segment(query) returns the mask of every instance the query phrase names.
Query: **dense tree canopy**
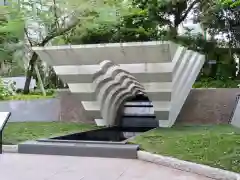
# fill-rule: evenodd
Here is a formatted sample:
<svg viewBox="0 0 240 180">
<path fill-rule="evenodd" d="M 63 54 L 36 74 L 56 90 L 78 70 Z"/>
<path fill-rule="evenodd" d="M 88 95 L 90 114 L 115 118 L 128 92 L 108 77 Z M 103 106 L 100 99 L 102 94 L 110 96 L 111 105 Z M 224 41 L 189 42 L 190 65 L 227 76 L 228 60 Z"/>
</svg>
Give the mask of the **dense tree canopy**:
<svg viewBox="0 0 240 180">
<path fill-rule="evenodd" d="M 240 0 L 222 0 L 221 2 L 225 5 L 227 5 L 231 7 L 231 8 L 235 8 L 239 6 L 240 6 Z"/>
<path fill-rule="evenodd" d="M 44 46 L 52 44 L 56 45 L 67 44 L 86 44 L 116 42 L 163 40 L 171 40 L 184 45 L 191 49 L 204 53 L 209 60 L 213 59 L 217 60 L 217 64 L 211 67 L 210 73 L 203 73 L 202 77 L 209 77 L 217 79 L 221 79 L 238 78 L 235 60 L 234 58 L 238 53 L 238 44 L 240 40 L 239 18 L 240 12 L 237 7 L 240 1 L 218 0 L 175 0 L 171 1 L 167 0 L 136 0 L 128 1 L 106 0 L 93 1 L 83 0 L 80 1 L 72 0 L 65 2 L 58 0 L 42 0 L 39 4 L 34 1 L 25 2 L 19 1 L 21 5 L 12 3 L 12 6 L 4 7 L 4 11 L 0 9 L 0 12 L 7 12 L 0 21 L 0 50 L 2 59 L 6 60 L 17 61 L 12 58 L 14 53 L 19 52 L 25 52 L 27 43 L 27 49 L 31 52 L 28 58 L 27 71 L 28 80 L 25 85 L 27 93 L 31 77 L 35 75 L 34 67 L 37 65 L 41 70 L 42 68 L 41 62 L 35 53 L 30 51 L 32 46 Z M 179 33 L 178 29 L 187 19 L 191 19 L 195 22 L 199 23 L 205 33 L 196 35 L 191 34 L 190 30 L 183 35 Z M 49 71 L 43 70 L 41 72 L 44 78 L 44 71 L 53 74 L 49 76 L 52 82 L 56 82 L 53 77 L 57 78 L 50 67 Z M 25 43 L 23 43 L 23 37 L 25 37 Z M 206 34 L 210 36 L 207 40 Z M 49 83 L 49 80 L 44 81 Z M 22 53 L 16 53 L 21 55 Z"/>
<path fill-rule="evenodd" d="M 28 93 L 31 79 L 37 67 L 38 55 L 34 52 L 32 52 L 31 47 L 36 46 L 45 46 L 49 44 L 58 37 L 67 35 L 71 30 L 79 26 L 83 29 L 87 29 L 100 24 L 105 24 L 109 25 L 117 23 L 123 14 L 128 13 L 128 4 L 127 2 L 112 0 L 105 0 L 91 1 L 91 3 L 87 0 L 71 0 L 67 1 L 55 0 L 44 0 L 37 2 L 33 0 L 27 1 L 19 0 L 18 3 L 10 2 L 8 6 L 4 6 L 4 8 L 8 18 L 4 23 L 0 30 L 7 37 L 3 40 L 9 45 L 8 39 L 12 38 L 12 34 L 16 37 L 18 41 L 24 41 L 19 48 L 23 55 L 28 55 L 18 58 L 22 60 L 24 57 L 28 65 L 27 70 L 27 79 L 25 85 L 24 92 Z M 11 31 L 16 30 L 20 27 L 21 31 Z M 12 27 L 17 26 L 17 29 Z M 18 48 L 14 47 L 15 51 Z M 135 8 L 131 8 L 132 11 Z"/>
</svg>

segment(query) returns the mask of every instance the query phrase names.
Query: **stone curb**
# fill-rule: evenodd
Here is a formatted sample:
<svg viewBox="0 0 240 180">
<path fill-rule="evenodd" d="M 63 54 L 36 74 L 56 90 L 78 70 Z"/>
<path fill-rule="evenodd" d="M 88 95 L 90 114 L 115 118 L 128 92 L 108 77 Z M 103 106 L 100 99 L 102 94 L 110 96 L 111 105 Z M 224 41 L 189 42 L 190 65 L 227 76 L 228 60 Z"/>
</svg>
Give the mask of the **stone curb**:
<svg viewBox="0 0 240 180">
<path fill-rule="evenodd" d="M 141 160 L 151 162 L 160 165 L 166 166 L 184 171 L 185 171 L 197 174 L 211 178 L 219 180 L 240 180 L 240 174 L 220 169 L 194 163 L 173 158 L 160 155 L 152 154 L 148 152 L 142 151 L 138 151 L 137 154 L 139 160 Z"/>
<path fill-rule="evenodd" d="M 18 145 L 3 145 L 3 152 L 6 153 L 18 153 Z"/>
</svg>

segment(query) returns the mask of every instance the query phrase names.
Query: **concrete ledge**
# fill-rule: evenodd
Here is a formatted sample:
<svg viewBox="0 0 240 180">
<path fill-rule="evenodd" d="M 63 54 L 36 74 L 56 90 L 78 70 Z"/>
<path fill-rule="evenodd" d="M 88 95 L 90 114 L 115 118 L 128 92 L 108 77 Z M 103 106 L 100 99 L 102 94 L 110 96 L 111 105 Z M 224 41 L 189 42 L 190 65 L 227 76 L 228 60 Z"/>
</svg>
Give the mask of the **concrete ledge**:
<svg viewBox="0 0 240 180">
<path fill-rule="evenodd" d="M 27 154 L 37 154 L 54 155 L 75 156 L 99 157 L 115 158 L 132 159 L 136 159 L 137 155 L 138 145 L 130 144 L 115 144 L 117 143 L 112 144 L 94 143 L 96 144 L 90 143 L 71 143 L 49 142 L 42 142 L 32 141 L 28 141 L 18 145 L 18 153 Z"/>
<path fill-rule="evenodd" d="M 3 152 L 6 153 L 18 153 L 18 145 L 3 145 Z"/>
<path fill-rule="evenodd" d="M 190 172 L 204 176 L 215 179 L 220 180 L 240 180 L 240 174 L 220 169 L 194 163 L 176 159 L 177 158 L 173 158 L 159 155 L 152 154 L 148 152 L 142 151 L 138 151 L 137 153 L 138 159 L 145 161 L 146 161 L 161 165 L 166 166 L 184 171 Z"/>
</svg>

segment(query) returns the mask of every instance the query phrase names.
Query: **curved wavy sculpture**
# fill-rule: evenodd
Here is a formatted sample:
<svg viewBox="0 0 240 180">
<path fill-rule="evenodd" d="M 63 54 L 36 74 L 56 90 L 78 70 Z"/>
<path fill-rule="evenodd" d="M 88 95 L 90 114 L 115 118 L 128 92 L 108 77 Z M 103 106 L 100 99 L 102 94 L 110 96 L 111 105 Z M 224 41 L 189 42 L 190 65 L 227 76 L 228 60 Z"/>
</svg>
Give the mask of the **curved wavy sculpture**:
<svg viewBox="0 0 240 180">
<path fill-rule="evenodd" d="M 119 110 L 126 100 L 140 93 L 146 95 L 151 100 L 154 107 L 154 112 L 159 122 L 159 126 L 164 127 L 170 127 L 174 124 L 181 109 L 186 99 L 197 76 L 204 63 L 205 58 L 202 54 L 195 52 L 171 42 L 165 42 L 156 41 L 152 42 L 130 43 L 121 43 L 89 45 L 38 47 L 33 48 L 42 60 L 53 66 L 56 73 L 65 83 L 68 83 L 69 88 L 72 93 L 76 94 L 88 114 L 93 118 L 97 120 L 102 119 L 102 125 L 111 126 L 119 124 L 117 116 Z"/>
<path fill-rule="evenodd" d="M 106 122 L 106 125 L 110 125 L 111 126 L 115 124 L 115 121 L 117 114 L 119 108 L 122 103 L 128 97 L 135 96 L 139 93 L 143 93 L 144 89 L 142 85 L 128 72 L 123 70 L 118 66 L 113 63 L 113 62 L 107 60 L 100 63 L 100 70 L 94 74 L 93 81 L 93 83 L 96 99 L 100 106 L 101 113 L 102 117 Z"/>
</svg>

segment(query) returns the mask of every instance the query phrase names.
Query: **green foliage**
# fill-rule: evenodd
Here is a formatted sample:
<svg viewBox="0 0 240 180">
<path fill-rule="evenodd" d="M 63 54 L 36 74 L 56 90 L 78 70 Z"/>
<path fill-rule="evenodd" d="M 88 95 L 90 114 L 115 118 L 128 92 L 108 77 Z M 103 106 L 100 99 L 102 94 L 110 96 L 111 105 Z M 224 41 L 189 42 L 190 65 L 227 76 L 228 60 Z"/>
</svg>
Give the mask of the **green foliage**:
<svg viewBox="0 0 240 180">
<path fill-rule="evenodd" d="M 21 91 L 15 92 L 15 88 L 13 82 L 9 82 L 7 83 L 0 79 L 0 100 L 24 100 L 39 99 L 50 98 L 54 98 L 56 94 L 56 91 L 53 89 L 47 89 L 46 92 L 46 96 L 43 96 L 41 91 L 39 90 L 35 90 L 31 92 L 27 95 L 23 94 L 22 93 Z"/>
<path fill-rule="evenodd" d="M 89 28 L 83 28 L 79 26 L 75 29 L 72 30 L 70 34 L 66 38 L 66 42 L 73 44 L 88 44 L 103 43 L 120 42 L 143 41 L 156 40 L 157 36 L 157 32 L 155 28 L 156 25 L 152 23 L 148 17 L 148 12 L 144 10 L 135 11 L 130 9 L 131 13 L 123 16 L 117 23 L 109 24 L 104 23 L 97 26 L 87 27 Z"/>
<path fill-rule="evenodd" d="M 29 41 L 31 46 L 46 46 L 50 41 L 53 45 L 74 44 L 89 44 L 119 42 L 140 41 L 163 40 L 171 40 L 183 45 L 191 49 L 205 54 L 207 58 L 217 60 L 216 68 L 209 75 L 203 73 L 202 77 L 208 76 L 220 79 L 236 78 L 236 65 L 232 57 L 232 49 L 230 46 L 234 46 L 235 42 L 229 43 L 224 42 L 222 43 L 213 38 L 207 41 L 203 35 L 192 36 L 190 33 L 183 36 L 179 36 L 176 30 L 181 23 L 185 20 L 191 10 L 193 10 L 197 20 L 209 34 L 216 35 L 220 32 L 229 33 L 229 29 L 225 26 L 229 21 L 232 25 L 236 20 L 237 14 L 226 7 L 234 7 L 229 1 L 195 0 L 191 1 L 187 0 L 182 1 L 154 0 L 149 1 L 141 0 L 124 1 L 110 0 L 91 1 L 91 3 L 87 0 L 70 0 L 66 2 L 59 0 L 44 0 L 36 4 L 35 0 L 26 2 L 19 0 L 21 5 L 14 3 L 10 6 L 5 8 L 1 12 L 7 12 L 8 16 L 3 16 L 1 23 L 3 24 L 0 29 L 0 42 L 1 40 L 1 34 L 5 34 L 2 39 L 4 46 L 0 47 L 0 51 L 2 50 L 6 56 L 0 56 L 11 60 L 12 53 L 23 55 L 23 53 L 16 53 L 16 51 L 23 51 L 25 43 L 19 43 L 12 45 L 13 39 L 17 42 L 21 39 L 23 34 L 27 35 Z M 27 76 L 36 76 L 30 67 L 37 63 L 44 81 L 46 88 L 62 87 L 62 83 L 55 74 L 49 71 L 50 76 L 44 80 L 46 74 L 42 70 L 40 61 L 32 55 L 30 61 Z M 26 26 L 25 32 L 23 32 L 23 26 L 25 21 L 26 25 L 31 24 L 33 21 L 40 26 Z M 227 47 L 229 45 L 228 52 L 222 52 L 218 50 L 218 46 Z M 37 39 L 33 37 L 31 31 L 39 32 L 42 36 Z M 16 63 L 10 60 L 10 63 L 17 67 Z M 226 16 L 224 13 L 226 11 L 230 14 Z M 11 43 L 11 48 L 5 45 Z M 22 58 L 18 58 L 18 61 L 22 62 Z M 30 23 L 26 22 L 27 18 Z M 235 37 L 239 37 L 232 33 Z"/>
<path fill-rule="evenodd" d="M 123 17 L 121 22 L 120 23 L 117 27 L 116 32 L 113 37 L 113 41 L 116 42 L 124 42 L 143 41 L 147 41 L 156 40 L 158 36 L 158 32 L 156 28 L 157 24 L 152 21 L 151 20 L 149 16 L 149 12 L 145 10 L 141 10 L 136 12 L 129 15 Z"/>
<path fill-rule="evenodd" d="M 49 96 L 55 96 L 56 92 L 56 90 L 54 89 L 46 89 L 45 92 L 46 90 L 46 95 Z M 30 91 L 30 95 L 42 95 L 42 91 L 40 90 L 35 90 L 31 92 Z"/>
<path fill-rule="evenodd" d="M 18 8 L 14 9 L 10 6 L 0 6 L 0 54 L 0 62 L 7 61 L 7 62 L 12 60 L 14 50 L 10 48 L 9 49 L 9 45 L 14 44 L 19 42 L 19 40 L 24 38 L 24 20 L 19 13 Z M 15 4 L 17 3 L 12 3 L 13 6 L 17 5 Z"/>
<path fill-rule="evenodd" d="M 229 125 L 217 125 L 213 126 L 176 126 L 172 128 L 159 128 L 145 133 L 141 135 L 136 137 L 132 142 L 140 145 L 140 148 L 146 151 L 153 153 L 174 157 L 179 159 L 198 163 L 239 173 L 240 171 L 240 129 L 235 128 Z"/>
<path fill-rule="evenodd" d="M 26 94 L 28 95 L 22 94 L 17 94 L 15 95 L 7 96 L 2 99 L 2 100 L 6 101 L 17 100 L 29 100 L 42 99 L 46 99 L 53 98 L 56 96 L 52 95 L 48 95 L 44 96 L 40 94 L 39 95 L 33 94 Z"/>
<path fill-rule="evenodd" d="M 22 92 L 18 92 L 18 93 L 14 95 L 10 95 L 4 96 L 2 100 L 28 100 L 41 99 L 45 99 L 52 98 L 56 97 L 56 91 L 53 89 L 47 89 L 46 92 L 46 96 L 43 96 L 42 92 L 39 90 L 35 90 L 31 92 L 28 94 L 23 94 Z"/>
<path fill-rule="evenodd" d="M 0 25 L 1 23 L 0 30 L 0 34 L 4 34 L 9 36 L 7 37 L 14 38 L 18 37 L 20 38 L 24 38 L 24 19 L 19 11 L 19 5 L 13 2 L 11 2 L 12 6 L 0 6 L 1 18 Z M 2 36 L 1 38 L 3 38 Z"/>
<path fill-rule="evenodd" d="M 13 82 L 4 82 L 4 81 L 0 79 L 0 100 L 26 100 L 37 99 L 54 98 L 56 95 L 56 91 L 53 89 L 47 89 L 46 92 L 46 96 L 43 96 L 41 91 L 39 90 L 34 90 L 28 94 L 26 95 L 22 93 L 23 92 L 19 90 L 16 92 L 15 86 Z"/>
<path fill-rule="evenodd" d="M 215 80 L 211 78 L 205 78 L 207 79 L 202 79 L 198 81 L 197 80 L 193 86 L 193 88 L 239 88 L 240 82 L 240 80 Z"/>
<path fill-rule="evenodd" d="M 217 79 L 223 79 L 236 78 L 236 65 L 228 48 L 224 49 L 220 49 L 219 46 L 226 47 L 226 43 L 224 41 L 223 43 L 213 38 L 207 41 L 203 34 L 193 35 L 189 33 L 185 35 L 169 35 L 168 31 L 164 30 L 164 25 L 173 26 L 172 22 L 167 21 L 169 17 L 163 15 L 170 14 L 177 14 L 177 8 L 183 19 L 186 14 L 186 10 L 185 2 L 177 3 L 173 1 L 147 1 L 135 0 L 134 5 L 142 9 L 133 13 L 122 17 L 118 23 L 112 24 L 102 24 L 98 26 L 93 26 L 85 29 L 80 26 L 77 28 L 73 29 L 66 39 L 66 42 L 72 44 L 87 44 L 104 43 L 119 42 L 140 41 L 163 40 L 170 40 L 189 48 L 189 49 L 200 52 L 206 55 L 206 66 L 208 70 L 207 64 L 208 60 L 216 60 L 217 64 L 212 68 L 210 68 L 210 73 L 205 74 L 205 69 L 202 73 L 200 78 L 208 76 Z M 223 19 L 224 23 L 219 26 L 219 24 L 214 25 L 214 22 L 220 23 L 218 16 L 223 15 L 219 11 L 220 7 L 219 3 L 202 1 L 200 4 L 194 1 L 196 7 L 191 7 L 195 10 L 204 11 L 210 9 L 214 16 L 207 15 L 209 16 L 198 18 L 201 22 L 207 24 L 210 30 L 213 29 L 216 31 L 223 29 L 222 25 L 226 23 Z M 156 28 L 156 27 L 163 28 L 160 30 Z M 157 17 L 162 14 L 161 18 Z M 157 6 L 153 4 L 157 2 Z M 151 12 L 150 9 L 154 9 Z M 162 21 L 164 17 L 165 21 Z"/>
<path fill-rule="evenodd" d="M 161 1 L 157 0 L 146 1 L 138 0 L 134 0 L 134 4 L 142 8 L 143 9 L 147 9 L 150 15 L 151 20 L 155 21 L 160 25 L 178 26 L 179 24 L 180 23 L 176 21 L 182 21 L 181 18 L 182 12 L 187 9 L 187 1 L 177 1 L 179 2 L 174 1 L 162 0 Z M 170 16 L 174 16 L 174 21 L 176 22 L 172 22 L 170 19 Z M 177 16 L 178 14 L 178 18 Z"/>
<path fill-rule="evenodd" d="M 10 96 L 14 94 L 13 93 L 3 81 L 3 80 L 0 79 L 0 100 L 4 100 L 5 98 Z"/>
<path fill-rule="evenodd" d="M 221 1 L 223 4 L 228 6 L 232 8 L 239 7 L 240 5 L 240 0 L 221 0 Z"/>
<path fill-rule="evenodd" d="M 171 38 L 167 38 L 177 43 L 189 48 L 189 49 L 200 52 L 206 54 L 210 51 L 211 53 L 213 49 L 215 52 L 217 48 L 217 44 L 215 40 L 208 41 L 205 39 L 204 39 L 202 34 L 197 34 L 199 35 L 190 36 L 192 35 L 177 36 L 177 37 L 173 39 Z"/>
<path fill-rule="evenodd" d="M 20 10 L 26 20 L 27 19 L 37 22 L 36 27 L 31 27 L 27 28 L 28 40 L 31 42 L 32 46 L 42 46 L 46 45 L 49 41 L 53 40 L 58 37 L 67 35 L 69 31 L 77 26 L 81 26 L 81 30 L 97 27 L 102 24 L 108 24 L 106 25 L 116 24 L 120 19 L 124 15 L 129 13 L 128 9 L 128 4 L 122 2 L 124 1 L 106 0 L 92 1 L 90 4 L 89 1 L 85 0 L 78 1 L 74 0 L 67 1 L 67 2 L 59 0 L 43 0 L 38 4 L 34 1 L 21 2 L 22 6 Z M 41 34 L 43 34 L 43 37 L 36 40 L 31 37 L 30 31 L 35 29 Z M 58 39 L 57 42 L 61 43 L 61 39 Z M 40 25 L 45 28 L 39 28 Z"/>
<path fill-rule="evenodd" d="M 31 50 L 31 46 L 44 46 L 50 43 L 52 40 L 58 43 L 62 43 L 60 36 L 65 36 L 69 31 L 79 25 L 83 30 L 89 28 L 95 27 L 102 24 L 117 24 L 123 15 L 129 14 L 129 1 L 105 0 L 91 1 L 91 3 L 87 0 L 71 0 L 67 1 L 57 0 L 44 0 L 37 2 L 32 0 L 28 1 L 20 0 L 16 3 L 8 1 L 9 6 L 3 6 L 1 12 L 5 12 L 6 15 L 1 23 L 0 32 L 4 37 L 1 43 L 0 50 L 2 53 L 1 58 L 12 61 L 14 56 L 18 55 L 16 61 L 20 59 L 20 64 L 28 63 L 26 85 L 24 90 L 25 94 L 29 92 L 29 81 L 34 75 L 34 66 L 38 59 L 38 55 Z M 10 42 L 8 41 L 14 37 L 16 41 L 15 43 Z M 23 37 L 28 41 L 23 43 Z M 135 11 L 135 9 L 131 7 L 131 12 Z M 26 49 L 30 54 L 25 54 Z M 30 57 L 25 57 L 24 55 L 28 56 Z"/>
</svg>

